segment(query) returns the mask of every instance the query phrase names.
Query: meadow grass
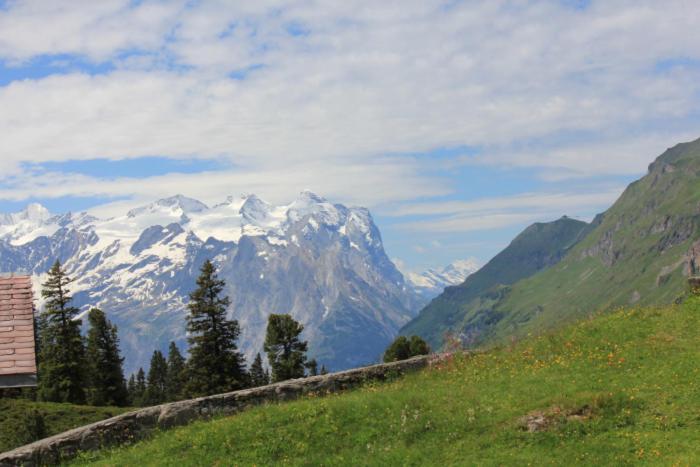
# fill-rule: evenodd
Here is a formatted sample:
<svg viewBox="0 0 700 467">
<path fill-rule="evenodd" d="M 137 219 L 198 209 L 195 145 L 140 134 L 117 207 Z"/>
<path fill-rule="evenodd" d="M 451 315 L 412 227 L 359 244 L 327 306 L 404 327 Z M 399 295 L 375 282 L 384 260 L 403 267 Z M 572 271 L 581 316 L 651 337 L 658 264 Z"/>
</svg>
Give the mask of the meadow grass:
<svg viewBox="0 0 700 467">
<path fill-rule="evenodd" d="M 101 452 L 84 453 L 74 462 L 79 465 L 498 465 L 700 465 L 700 298 L 694 297 L 680 305 L 638 309 L 624 309 L 579 322 L 560 331 L 526 339 L 485 353 L 458 355 L 439 366 L 383 384 L 370 384 L 355 391 L 254 408 L 240 414 L 170 430 L 134 445 Z M 528 432 L 523 425 L 523 417 L 538 412 L 548 421 L 542 431 Z"/>
<path fill-rule="evenodd" d="M 111 407 L 97 407 L 58 403 L 38 402 L 20 398 L 0 398 L 0 452 L 8 451 L 26 442 L 19 434 L 22 428 L 18 425 L 26 422 L 26 416 L 35 411 L 43 417 L 47 437 L 67 430 L 112 417 L 132 409 Z"/>
</svg>

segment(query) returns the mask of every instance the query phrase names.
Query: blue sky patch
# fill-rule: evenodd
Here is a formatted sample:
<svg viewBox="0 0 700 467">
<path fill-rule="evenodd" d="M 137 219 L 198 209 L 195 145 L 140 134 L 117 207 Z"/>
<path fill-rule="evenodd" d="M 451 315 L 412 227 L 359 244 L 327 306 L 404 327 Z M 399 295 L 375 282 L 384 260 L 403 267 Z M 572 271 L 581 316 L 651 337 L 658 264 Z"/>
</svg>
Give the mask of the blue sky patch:
<svg viewBox="0 0 700 467">
<path fill-rule="evenodd" d="M 248 67 L 231 72 L 229 75 L 230 78 L 236 80 L 244 80 L 249 77 L 249 75 L 257 70 L 263 69 L 266 66 L 263 64 L 255 64 Z"/>
<path fill-rule="evenodd" d="M 655 66 L 655 71 L 661 73 L 678 68 L 687 69 L 695 69 L 700 70 L 700 60 L 687 57 L 676 57 L 662 60 L 657 62 Z"/>
<path fill-rule="evenodd" d="M 78 56 L 70 54 L 58 54 L 54 55 L 43 55 L 33 59 L 28 62 L 16 65 L 10 64 L 6 61 L 0 61 L 0 86 L 4 86 L 16 80 L 36 80 L 54 75 L 59 75 L 80 72 L 78 73 L 93 75 L 106 74 L 114 70 L 114 65 L 108 62 L 100 64 L 94 64 L 86 61 Z"/>
<path fill-rule="evenodd" d="M 584 10 L 590 7 L 594 0 L 560 0 L 563 5 L 577 10 Z"/>
<path fill-rule="evenodd" d="M 31 198 L 21 201 L 13 201 L 0 199 L 0 213 L 12 213 L 22 211 L 31 203 L 39 203 L 55 214 L 62 214 L 68 212 L 79 213 L 94 207 L 117 201 L 129 199 L 128 197 L 117 197 L 113 198 L 96 196 L 86 197 L 65 196 L 67 197 L 47 198 Z"/>
<path fill-rule="evenodd" d="M 290 36 L 297 37 L 301 37 L 308 36 L 311 32 L 310 28 L 309 28 L 300 22 L 290 22 L 285 25 L 285 29 Z"/>
<path fill-rule="evenodd" d="M 31 170 L 37 170 L 49 172 L 58 172 L 79 174 L 99 178 L 145 178 L 173 173 L 189 174 L 231 168 L 230 164 L 220 160 L 200 159 L 182 160 L 157 156 L 117 160 L 100 159 L 82 160 L 71 160 L 59 162 L 52 162 L 35 165 L 25 164 L 25 168 Z"/>
</svg>

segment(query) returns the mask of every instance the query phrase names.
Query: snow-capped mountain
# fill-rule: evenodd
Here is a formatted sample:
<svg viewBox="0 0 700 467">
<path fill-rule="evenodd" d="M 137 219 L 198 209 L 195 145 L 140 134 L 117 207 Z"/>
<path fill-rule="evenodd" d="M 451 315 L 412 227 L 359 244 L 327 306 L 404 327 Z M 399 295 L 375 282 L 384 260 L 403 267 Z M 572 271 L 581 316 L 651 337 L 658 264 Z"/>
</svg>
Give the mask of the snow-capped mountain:
<svg viewBox="0 0 700 467">
<path fill-rule="evenodd" d="M 226 294 L 232 299 L 231 316 L 239 320 L 242 332 L 238 343 L 250 362 L 255 353 L 261 351 L 269 313 L 290 313 L 304 325 L 312 356 L 331 369 L 341 369 L 376 361 L 401 326 L 414 316 L 423 302 L 385 254 L 380 234 L 367 208 L 347 208 L 305 191 L 288 205 L 272 206 L 254 195 L 230 197 L 223 203 L 210 207 L 196 200 L 179 195 L 132 210 L 122 216 L 101 220 L 84 213 L 53 215 L 37 204 L 20 213 L 0 216 L 0 271 L 30 271 L 38 285 L 53 262 L 58 258 L 75 281 L 71 286 L 75 304 L 84 309 L 97 305 L 118 325 L 127 372 L 146 366 L 154 349 L 165 350 L 172 339 L 184 348 L 186 305 L 203 261 L 213 259 L 227 285 Z"/>
<path fill-rule="evenodd" d="M 407 280 L 420 295 L 429 300 L 437 296 L 442 293 L 445 287 L 457 285 L 461 284 L 470 275 L 477 271 L 480 267 L 478 263 L 475 259 L 458 260 L 439 270 L 433 269 L 429 269 L 421 273 L 409 272 L 404 273 Z"/>
</svg>

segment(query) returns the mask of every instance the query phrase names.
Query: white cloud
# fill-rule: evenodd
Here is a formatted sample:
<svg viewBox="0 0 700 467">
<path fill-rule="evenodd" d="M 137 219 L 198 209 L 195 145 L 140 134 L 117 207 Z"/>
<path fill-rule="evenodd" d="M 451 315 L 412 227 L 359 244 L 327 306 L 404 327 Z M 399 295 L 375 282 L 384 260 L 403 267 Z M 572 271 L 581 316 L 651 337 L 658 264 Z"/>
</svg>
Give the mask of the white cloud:
<svg viewBox="0 0 700 467">
<path fill-rule="evenodd" d="M 0 11 L 0 55 L 12 63 L 19 64 L 39 55 L 80 54 L 94 61 L 107 60 L 119 52 L 134 48 L 152 50 L 160 47 L 165 37 L 177 23 L 178 13 L 182 11 L 185 1 L 146 1 L 136 5 L 126 0 L 105 0 L 77 3 L 70 0 L 34 0 L 30 1 L 10 1 L 6 12 Z"/>
<path fill-rule="evenodd" d="M 417 196 L 437 196 L 447 194 L 447 189 L 440 181 L 420 174 L 420 166 L 380 160 L 367 164 L 326 165 L 322 163 L 263 169 L 235 169 L 187 174 L 178 173 L 142 178 L 119 177 L 108 179 L 70 173 L 36 172 L 4 179 L 0 185 L 0 199 L 21 200 L 31 197 L 48 198 L 67 196 L 100 197 L 132 197 L 133 199 L 98 209 L 102 213 L 124 212 L 128 208 L 156 198 L 182 193 L 211 204 L 223 201 L 227 195 L 236 195 L 246 192 L 253 192 L 270 201 L 277 203 L 287 202 L 295 197 L 301 189 L 311 189 L 333 200 L 341 200 L 346 203 L 372 207 L 387 203 L 410 200 Z"/>
<path fill-rule="evenodd" d="M 556 209 L 563 210 L 579 208 L 587 208 L 591 206 L 605 206 L 611 204 L 622 193 L 622 187 L 591 193 L 523 193 L 513 196 L 477 199 L 473 201 L 444 201 L 409 204 L 392 210 L 386 215 L 401 216 L 417 215 L 472 214 L 486 214 L 504 210 L 519 209 Z"/>
<path fill-rule="evenodd" d="M 670 130 L 662 132 L 658 130 L 643 134 L 620 139 L 597 141 L 585 141 L 560 147 L 518 150 L 508 150 L 496 149 L 473 156 L 461 156 L 451 164 L 459 165 L 458 161 L 466 165 L 495 165 L 503 167 L 540 167 L 540 178 L 547 181 L 558 181 L 576 178 L 606 175 L 633 175 L 645 172 L 650 162 L 675 143 L 693 140 L 700 136 L 700 132 Z"/>
<path fill-rule="evenodd" d="M 388 154 L 417 153 L 444 147 L 483 147 L 483 155 L 450 163 L 476 163 L 510 167 L 539 167 L 545 181 L 580 176 L 639 173 L 665 146 L 694 137 L 700 100 L 700 55 L 700 5 L 685 1 L 597 1 L 581 12 L 554 1 L 515 3 L 507 1 L 451 2 L 414 0 L 334 2 L 300 1 L 219 2 L 109 1 L 83 3 L 47 0 L 10 2 L 0 13 L 0 59 L 10 66 L 24 66 L 44 55 L 76 55 L 94 63 L 112 63 L 117 69 L 97 76 L 76 72 L 16 82 L 0 87 L 0 167 L 6 179 L 0 181 L 0 197 L 17 200 L 32 196 L 130 196 L 139 199 L 181 192 L 210 201 L 237 191 L 256 191 L 273 200 L 284 199 L 303 186 L 344 201 L 373 205 L 447 194 L 455 183 L 447 169 L 407 157 L 384 158 Z M 69 174 L 38 174 L 21 169 L 21 163 L 73 160 L 135 158 L 155 155 L 182 159 L 223 157 L 237 165 L 237 170 L 191 175 L 166 175 L 146 179 L 115 178 L 106 180 Z M 516 213 L 502 205 L 488 212 L 465 206 L 424 227 L 448 231 L 509 225 L 549 213 L 528 204 Z M 598 201 L 562 194 L 548 197 L 552 209 Z M 692 65 L 658 69 L 659 61 L 682 58 Z M 242 80 L 230 79 L 229 73 L 259 65 Z M 290 26 L 309 33 L 290 35 Z M 136 48 L 138 57 L 121 56 Z M 509 200 L 515 206 L 528 200 Z M 421 204 L 403 210 L 426 208 Z"/>
<path fill-rule="evenodd" d="M 434 221 L 409 222 L 402 225 L 407 229 L 418 231 L 441 233 L 459 233 L 497 229 L 510 226 L 526 224 L 538 221 L 549 220 L 552 219 L 543 219 L 541 212 L 525 212 L 523 213 L 491 214 L 487 215 L 463 216 L 457 216 L 444 218 Z"/>
<path fill-rule="evenodd" d="M 6 137 L 0 156 L 3 160 L 59 160 L 67 158 L 122 157 L 162 154 L 178 157 L 224 155 L 253 159 L 262 165 L 309 158 L 359 159 L 390 152 L 413 152 L 454 145 L 504 145 L 567 131 L 614 131 L 615 136 L 625 136 L 626 129 L 653 119 L 682 117 L 698 107 L 698 71 L 660 74 L 653 71 L 657 61 L 670 57 L 700 58 L 700 31 L 696 26 L 700 8 L 688 2 L 596 2 L 588 11 L 578 12 L 551 0 L 517 7 L 508 2 L 457 3 L 448 9 L 443 2 L 348 2 L 341 5 L 306 1 L 258 3 L 254 6 L 206 1 L 186 8 L 178 2 L 144 2 L 134 7 L 127 1 L 98 2 L 76 8 L 73 2 L 15 2 L 0 16 L 0 55 L 10 60 L 28 60 L 40 54 L 77 53 L 99 62 L 131 48 L 171 56 L 185 71 L 125 70 L 98 77 L 72 75 L 12 84 L 0 93 L 0 114 L 0 128 Z M 253 64 L 265 65 L 246 80 L 233 82 L 224 74 Z M 285 32 L 290 23 L 302 24 L 311 34 L 297 38 Z M 579 166 L 579 161 L 561 157 L 561 167 Z M 531 163 L 550 165 L 546 156 Z M 646 151 L 637 160 L 650 158 Z"/>
<path fill-rule="evenodd" d="M 622 188 L 599 190 L 594 193 L 523 193 L 515 196 L 488 198 L 472 201 L 447 201 L 409 204 L 391 211 L 392 216 L 431 216 L 426 220 L 400 223 L 400 227 L 409 230 L 448 233 L 481 231 L 525 224 L 538 221 L 547 221 L 567 214 L 574 217 L 590 217 L 591 213 L 599 212 L 609 207 L 622 192 Z"/>
</svg>

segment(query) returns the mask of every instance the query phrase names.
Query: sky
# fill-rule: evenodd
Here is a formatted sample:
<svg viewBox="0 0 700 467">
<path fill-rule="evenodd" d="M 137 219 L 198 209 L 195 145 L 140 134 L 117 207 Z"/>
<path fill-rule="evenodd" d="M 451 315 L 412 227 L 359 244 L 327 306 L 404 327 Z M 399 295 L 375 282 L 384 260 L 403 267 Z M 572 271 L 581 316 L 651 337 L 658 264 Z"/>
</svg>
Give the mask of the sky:
<svg viewBox="0 0 700 467">
<path fill-rule="evenodd" d="M 102 0 L 98 2 L 0 0 L 0 212 L 14 212 L 35 201 L 57 212 L 88 210 L 98 216 L 109 217 L 162 197 L 183 194 L 214 205 L 231 194 L 254 193 L 273 203 L 288 203 L 307 188 L 335 202 L 369 207 L 382 233 L 388 254 L 408 269 L 421 270 L 471 256 L 484 264 L 528 224 L 567 216 L 588 220 L 611 205 L 628 183 L 643 175 L 649 163 L 668 147 L 700 137 L 700 3 L 690 0 L 527 0 L 267 1 L 196 1 Z"/>
</svg>

